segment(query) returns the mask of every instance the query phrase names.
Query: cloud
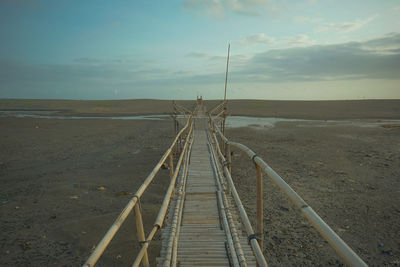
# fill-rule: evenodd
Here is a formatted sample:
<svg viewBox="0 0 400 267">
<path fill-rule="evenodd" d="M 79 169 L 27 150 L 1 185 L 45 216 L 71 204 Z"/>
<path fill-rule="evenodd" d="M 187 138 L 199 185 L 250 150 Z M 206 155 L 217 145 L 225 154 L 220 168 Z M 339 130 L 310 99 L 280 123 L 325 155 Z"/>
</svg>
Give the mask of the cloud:
<svg viewBox="0 0 400 267">
<path fill-rule="evenodd" d="M 282 39 L 287 45 L 291 47 L 304 46 L 309 46 L 315 44 L 315 41 L 309 38 L 309 36 L 304 34 L 301 34 L 293 36 L 289 37 L 286 37 Z"/>
<path fill-rule="evenodd" d="M 223 87 L 225 75 L 224 68 L 226 57 L 202 52 L 193 52 L 188 55 L 204 58 L 204 64 L 215 64 L 222 67 L 220 71 L 210 71 L 201 73 L 197 71 L 182 71 L 164 68 L 157 68 L 156 62 L 152 63 L 114 59 L 107 60 L 85 57 L 80 58 L 69 64 L 30 64 L 18 62 L 0 60 L 0 97 L 70 98 L 77 99 L 147 97 L 160 98 L 183 97 L 176 88 L 194 88 L 187 91 L 185 97 L 194 98 L 196 90 L 206 91 L 213 95 L 212 91 Z M 232 55 L 230 69 L 229 84 L 233 86 L 248 87 L 270 83 L 284 83 L 341 81 L 345 80 L 360 81 L 381 79 L 388 81 L 396 81 L 400 75 L 400 33 L 392 33 L 381 37 L 361 42 L 352 42 L 339 44 L 306 46 L 283 49 L 275 49 L 256 54 L 250 57 L 245 55 Z M 292 42 L 304 43 L 307 38 L 300 37 Z M 57 96 L 56 91 L 62 92 Z M 115 94 L 114 89 L 119 91 Z"/>
<path fill-rule="evenodd" d="M 340 80 L 347 79 L 398 79 L 400 76 L 400 33 L 392 33 L 392 34 L 363 42 L 354 42 L 330 45 L 316 45 L 310 46 L 277 50 L 277 49 L 254 55 L 236 74 L 231 74 L 231 77 L 236 75 L 237 79 L 243 82 L 248 81 L 256 80 L 260 82 L 271 81 L 281 82 L 286 81 Z M 381 51 L 390 51 L 390 54 L 381 53 Z"/>
<path fill-rule="evenodd" d="M 368 18 L 361 20 L 360 19 L 353 22 L 332 23 L 325 23 L 315 28 L 315 32 L 339 32 L 343 33 L 355 31 L 362 27 L 368 23 L 374 20 L 378 15 L 375 15 Z"/>
<path fill-rule="evenodd" d="M 212 54 L 201 52 L 191 52 L 185 55 L 186 57 L 201 58 L 208 58 L 213 55 L 210 55 Z"/>
<path fill-rule="evenodd" d="M 257 44 L 272 45 L 276 44 L 276 39 L 268 36 L 263 33 L 257 33 L 259 34 L 255 34 L 247 36 L 239 40 L 238 43 L 241 45 L 252 45 Z"/>
<path fill-rule="evenodd" d="M 259 15 L 258 8 L 267 4 L 268 0 L 183 0 L 183 9 L 187 11 L 193 11 L 199 14 L 217 18 L 224 18 L 229 12 L 250 16 L 255 16 Z"/>
</svg>

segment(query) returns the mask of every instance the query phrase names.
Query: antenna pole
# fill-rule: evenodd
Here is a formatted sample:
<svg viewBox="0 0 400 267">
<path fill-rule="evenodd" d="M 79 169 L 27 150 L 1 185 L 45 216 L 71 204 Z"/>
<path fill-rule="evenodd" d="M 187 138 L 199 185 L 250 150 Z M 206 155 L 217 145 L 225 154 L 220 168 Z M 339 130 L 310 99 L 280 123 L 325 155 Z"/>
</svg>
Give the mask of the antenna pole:
<svg viewBox="0 0 400 267">
<path fill-rule="evenodd" d="M 225 85 L 224 98 L 224 103 L 226 103 L 226 96 L 227 88 L 228 72 L 229 61 L 230 51 L 230 44 L 228 44 L 228 54 L 227 58 L 226 73 Z"/>
<path fill-rule="evenodd" d="M 227 90 L 228 72 L 229 63 L 230 49 L 230 44 L 228 44 L 228 53 L 227 57 L 226 74 L 225 84 L 224 97 L 224 108 L 223 119 L 222 132 L 225 136 L 225 126 L 227 114 L 226 115 L 227 107 L 227 101 L 226 96 Z"/>
</svg>

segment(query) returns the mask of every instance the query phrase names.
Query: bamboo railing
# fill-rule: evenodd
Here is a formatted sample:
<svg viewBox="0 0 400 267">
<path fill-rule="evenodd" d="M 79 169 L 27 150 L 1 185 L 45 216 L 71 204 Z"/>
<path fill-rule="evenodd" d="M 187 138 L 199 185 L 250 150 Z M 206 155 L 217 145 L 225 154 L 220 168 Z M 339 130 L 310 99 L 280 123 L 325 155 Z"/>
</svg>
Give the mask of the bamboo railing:
<svg viewBox="0 0 400 267">
<path fill-rule="evenodd" d="M 213 137 L 219 157 L 224 166 L 224 173 L 236 204 L 239 210 L 240 214 L 258 263 L 259 265 L 263 258 L 262 254 L 263 232 L 263 202 L 262 173 L 267 174 L 272 180 L 289 198 L 307 219 L 345 262 L 350 266 L 368 266 L 325 222 L 272 168 L 260 157 L 253 151 L 246 146 L 242 144 L 234 142 L 228 140 L 218 127 L 214 120 L 224 115 L 220 112 L 217 116 L 212 116 L 212 112 L 219 109 L 215 109 L 208 113 L 211 132 Z M 256 170 L 257 186 L 256 195 L 257 199 L 256 210 L 257 233 L 254 232 L 248 218 L 234 185 L 231 175 L 231 168 L 232 164 L 231 157 L 231 148 L 232 146 L 247 154 L 250 159 L 254 162 Z M 217 107 L 223 106 L 222 103 Z"/>
<path fill-rule="evenodd" d="M 111 241 L 134 208 L 135 212 L 134 211 L 138 238 L 141 248 L 135 261 L 132 266 L 137 266 L 141 263 L 146 267 L 150 266 L 147 251 L 149 245 L 157 231 L 162 227 L 164 220 L 175 186 L 177 178 L 180 173 L 183 161 L 189 157 L 187 156 L 190 152 L 191 144 L 193 138 L 193 113 L 191 113 L 185 126 L 179 131 L 171 145 L 134 195 L 124 208 L 86 261 L 83 265 L 85 267 L 91 267 L 95 265 L 106 249 Z M 152 229 L 146 238 L 145 236 L 141 211 L 139 204 L 140 199 L 167 159 L 169 159 L 170 175 L 170 183 Z M 176 165 L 175 170 L 173 165 L 174 159 L 174 152 L 176 147 L 181 145 L 184 138 L 184 143 L 183 148 L 180 149 L 180 155 Z M 196 107 L 194 114 L 196 114 L 198 107 Z M 181 111 L 185 110 L 182 106 Z M 186 132 L 186 138 L 183 137 Z"/>
</svg>

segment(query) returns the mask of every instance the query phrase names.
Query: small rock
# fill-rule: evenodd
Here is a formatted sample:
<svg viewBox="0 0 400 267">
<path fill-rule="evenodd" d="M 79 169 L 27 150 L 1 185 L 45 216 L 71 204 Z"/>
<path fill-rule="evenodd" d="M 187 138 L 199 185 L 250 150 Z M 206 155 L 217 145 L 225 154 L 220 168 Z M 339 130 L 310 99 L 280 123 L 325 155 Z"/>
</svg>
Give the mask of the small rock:
<svg viewBox="0 0 400 267">
<path fill-rule="evenodd" d="M 117 261 L 118 260 L 122 258 L 122 254 L 121 256 L 120 254 L 116 256 Z"/>
<path fill-rule="evenodd" d="M 168 164 L 167 163 L 163 163 L 161 166 L 162 169 L 168 169 Z"/>
</svg>

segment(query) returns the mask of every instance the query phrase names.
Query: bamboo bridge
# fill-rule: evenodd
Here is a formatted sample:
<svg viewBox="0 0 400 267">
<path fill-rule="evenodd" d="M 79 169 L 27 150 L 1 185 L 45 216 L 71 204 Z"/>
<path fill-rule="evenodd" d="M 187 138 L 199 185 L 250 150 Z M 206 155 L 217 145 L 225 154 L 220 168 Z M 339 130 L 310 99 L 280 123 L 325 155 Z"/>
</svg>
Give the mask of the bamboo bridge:
<svg viewBox="0 0 400 267">
<path fill-rule="evenodd" d="M 175 114 L 184 114 L 188 120 L 181 130 L 175 117 L 176 137 L 172 144 L 129 202 L 101 240 L 83 266 L 94 266 L 129 214 L 134 210 L 138 240 L 140 245 L 140 251 L 131 266 L 150 266 L 149 261 L 148 248 L 156 234 L 160 231 L 162 247 L 159 255 L 151 255 L 152 259 L 156 258 L 155 264 L 160 267 L 175 266 L 268 266 L 263 253 L 263 214 L 262 185 L 263 173 L 272 179 L 338 254 L 348 266 L 367 266 L 362 260 L 317 214 L 289 185 L 256 154 L 244 145 L 230 141 L 225 136 L 226 100 L 207 113 L 200 97 L 193 112 L 174 103 Z M 254 231 L 240 199 L 231 176 L 231 151 L 233 147 L 247 154 L 256 167 L 257 185 L 256 195 L 257 201 L 257 224 Z M 168 164 L 170 171 L 170 183 L 151 231 L 145 236 L 140 205 L 140 199 L 161 168 Z"/>
</svg>

